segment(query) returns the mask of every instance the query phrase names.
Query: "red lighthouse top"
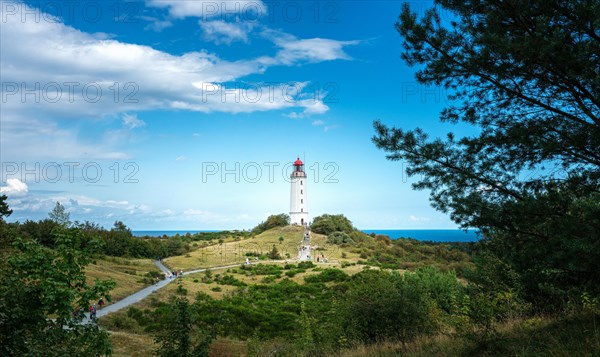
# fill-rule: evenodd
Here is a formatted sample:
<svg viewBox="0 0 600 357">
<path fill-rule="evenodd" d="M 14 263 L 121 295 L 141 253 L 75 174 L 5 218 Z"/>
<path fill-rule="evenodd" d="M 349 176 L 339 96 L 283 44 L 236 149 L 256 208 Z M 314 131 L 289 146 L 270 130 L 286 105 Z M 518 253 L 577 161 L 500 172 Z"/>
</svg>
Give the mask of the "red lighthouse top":
<svg viewBox="0 0 600 357">
<path fill-rule="evenodd" d="M 297 177 L 301 178 L 305 178 L 306 176 L 306 174 L 304 172 L 304 165 L 302 161 L 298 157 L 296 161 L 294 163 L 294 169 L 291 174 L 292 179 L 293 178 Z"/>
</svg>

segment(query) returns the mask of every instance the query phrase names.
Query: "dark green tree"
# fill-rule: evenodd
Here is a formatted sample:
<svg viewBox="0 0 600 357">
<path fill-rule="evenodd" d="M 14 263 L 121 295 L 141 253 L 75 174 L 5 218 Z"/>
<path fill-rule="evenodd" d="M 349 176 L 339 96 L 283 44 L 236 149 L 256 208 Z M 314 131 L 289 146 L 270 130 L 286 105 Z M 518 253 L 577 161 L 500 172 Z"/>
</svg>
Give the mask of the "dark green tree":
<svg viewBox="0 0 600 357">
<path fill-rule="evenodd" d="M 6 203 L 7 197 L 6 195 L 0 195 L 0 220 L 2 220 L 5 216 L 7 217 L 11 215 L 12 214 L 12 210 L 10 210 L 8 204 Z"/>
<path fill-rule="evenodd" d="M 73 314 L 81 309 L 86 312 L 91 301 L 97 301 L 99 297 L 111 298 L 108 293 L 114 286 L 114 282 L 97 280 L 92 285 L 88 284 L 84 269 L 89 262 L 88 253 L 78 249 L 79 245 L 80 233 L 72 229 L 64 229 L 55 233 L 55 249 L 50 249 L 33 240 L 11 236 L 12 245 L 11 253 L 7 260 L 0 263 L 0 356 L 47 356 L 104 355 L 112 353 L 107 331 L 100 330 L 95 324 L 80 324 L 82 315 Z"/>
<path fill-rule="evenodd" d="M 317 233 L 327 235 L 331 234 L 334 232 L 343 232 L 349 234 L 354 230 L 351 221 L 342 214 L 334 215 L 327 214 L 323 214 L 323 215 L 315 217 L 311 225 L 311 230 Z"/>
<path fill-rule="evenodd" d="M 345 330 L 350 339 L 368 343 L 372 343 L 386 339 L 397 339 L 403 342 L 407 342 L 419 335 L 433 331 L 435 327 L 435 322 L 431 313 L 434 302 L 428 295 L 426 290 L 419 286 L 408 283 L 404 277 L 396 271 L 391 273 L 378 270 L 367 270 L 352 277 L 343 298 L 344 302 L 340 307 Z"/>
<path fill-rule="evenodd" d="M 161 324 L 161 332 L 156 336 L 155 341 L 160 345 L 156 352 L 158 356 L 180 356 L 185 357 L 189 356 L 192 349 L 190 336 L 193 327 L 190 308 L 188 301 L 184 298 L 177 298 L 172 300 L 168 312 Z"/>
<path fill-rule="evenodd" d="M 354 244 L 354 242 L 347 233 L 343 232 L 336 231 L 328 235 L 327 239 L 327 243 L 340 245 L 341 244 Z"/>
<path fill-rule="evenodd" d="M 485 244 L 489 252 L 508 262 L 520 276 L 518 286 L 524 294 L 541 306 L 557 306 L 566 300 L 568 291 L 590 290 L 598 293 L 600 285 L 600 69 L 600 4 L 596 1 L 534 1 L 526 2 L 441 0 L 420 18 L 405 4 L 396 26 L 404 41 L 403 59 L 411 66 L 418 66 L 416 78 L 420 84 L 442 86 L 449 95 L 450 104 L 441 112 L 440 120 L 452 123 L 462 122 L 477 128 L 477 135 L 458 138 L 450 132 L 445 138 L 431 138 L 421 129 L 408 130 L 388 127 L 378 121 L 374 123 L 376 134 L 373 139 L 376 146 L 387 152 L 387 159 L 408 162 L 407 175 L 422 177 L 412 187 L 431 190 L 431 204 L 462 226 L 479 228 L 490 241 Z M 437 12 L 440 8 L 447 14 L 443 21 Z"/>
<path fill-rule="evenodd" d="M 290 219 L 289 215 L 285 214 L 280 214 L 276 215 L 270 215 L 266 221 L 262 222 L 254 228 L 253 227 L 252 233 L 259 234 L 267 230 L 277 227 L 281 227 L 286 226 L 290 224 Z"/>
<path fill-rule="evenodd" d="M 158 356 L 171 357 L 171 356 L 192 357 L 205 357 L 209 356 L 209 349 L 213 334 L 207 332 L 204 324 L 193 317 L 197 314 L 194 310 L 199 308 L 200 301 L 191 306 L 186 298 L 174 298 L 168 306 L 160 324 L 160 329 L 155 337 L 155 341 L 160 345 L 156 351 Z"/>
<path fill-rule="evenodd" d="M 274 245 L 273 245 L 272 249 L 268 254 L 268 258 L 271 259 L 275 260 L 277 259 L 281 259 L 281 256 L 276 246 Z"/>
</svg>

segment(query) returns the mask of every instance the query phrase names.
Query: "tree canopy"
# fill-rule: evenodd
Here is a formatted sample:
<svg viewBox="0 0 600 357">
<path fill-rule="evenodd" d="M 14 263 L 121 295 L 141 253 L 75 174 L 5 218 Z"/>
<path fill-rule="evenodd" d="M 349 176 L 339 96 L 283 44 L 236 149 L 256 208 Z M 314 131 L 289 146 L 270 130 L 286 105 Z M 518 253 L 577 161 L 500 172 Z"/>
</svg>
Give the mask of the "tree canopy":
<svg viewBox="0 0 600 357">
<path fill-rule="evenodd" d="M 95 324 L 81 324 L 82 315 L 74 312 L 87 311 L 90 302 L 95 302 L 100 297 L 110 298 L 108 292 L 116 285 L 111 281 L 96 280 L 92 283 L 88 283 L 85 273 L 85 267 L 90 261 L 89 252 L 80 249 L 81 233 L 76 229 L 62 229 L 55 232 L 55 249 L 50 249 L 33 240 L 19 238 L 11 231 L 4 232 L 9 238 L 12 247 L 2 247 L 2 251 L 10 250 L 10 255 L 0 263 L 0 355 L 5 356 L 31 356 L 46 355 L 50 356 L 101 355 L 110 354 L 111 346 L 107 332 L 102 330 Z"/>
<path fill-rule="evenodd" d="M 12 210 L 10 210 L 8 204 L 6 203 L 7 197 L 6 195 L 0 195 L 0 220 L 2 220 L 4 216 L 9 216 L 12 214 Z"/>
<path fill-rule="evenodd" d="M 290 224 L 290 219 L 289 215 L 283 213 L 276 215 L 270 215 L 267 219 L 259 224 L 254 228 L 253 227 L 252 233 L 259 234 L 265 231 L 273 228 L 278 227 L 286 226 Z"/>
<path fill-rule="evenodd" d="M 334 215 L 327 214 L 323 214 L 323 215 L 315 217 L 311 225 L 311 230 L 315 232 L 320 234 L 329 235 L 335 232 L 343 232 L 349 234 L 354 230 L 354 228 L 351 221 L 342 214 Z"/>
<path fill-rule="evenodd" d="M 572 288 L 595 291 L 600 284 L 600 179 L 600 17 L 600 3 L 587 1 L 534 1 L 521 4 L 511 2 L 442 0 L 435 3 L 449 14 L 444 20 L 434 8 L 419 18 L 406 3 L 395 27 L 405 41 L 402 57 L 409 65 L 419 67 L 415 77 L 420 84 L 442 86 L 450 95 L 450 104 L 441 112 L 440 120 L 452 123 L 462 122 L 475 126 L 479 134 L 460 138 L 451 133 L 444 138 L 431 138 L 421 129 L 389 128 L 379 121 L 374 122 L 376 133 L 373 140 L 377 147 L 387 152 L 387 159 L 408 162 L 407 174 L 423 176 L 413 186 L 417 189 L 430 189 L 432 205 L 464 227 L 478 227 L 489 240 L 488 248 L 507 261 L 520 274 L 522 291 L 544 304 L 540 296 L 564 301 L 564 294 Z"/>
<path fill-rule="evenodd" d="M 55 206 L 51 212 L 49 214 L 49 218 L 57 224 L 64 227 L 68 226 L 71 222 L 70 221 L 70 214 L 61 203 L 57 201 Z"/>
</svg>

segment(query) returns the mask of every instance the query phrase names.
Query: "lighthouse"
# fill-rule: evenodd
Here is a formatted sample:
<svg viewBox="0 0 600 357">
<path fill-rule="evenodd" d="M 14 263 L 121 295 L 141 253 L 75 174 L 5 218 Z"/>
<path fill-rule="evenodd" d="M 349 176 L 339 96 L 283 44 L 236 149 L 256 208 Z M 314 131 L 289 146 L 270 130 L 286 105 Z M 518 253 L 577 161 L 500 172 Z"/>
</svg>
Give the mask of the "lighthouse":
<svg viewBox="0 0 600 357">
<path fill-rule="evenodd" d="M 304 226 L 308 224 L 308 219 L 306 187 L 307 185 L 306 175 L 303 162 L 298 158 L 294 163 L 294 168 L 290 176 L 291 184 L 290 209 L 290 223 L 293 225 L 300 225 Z"/>
</svg>

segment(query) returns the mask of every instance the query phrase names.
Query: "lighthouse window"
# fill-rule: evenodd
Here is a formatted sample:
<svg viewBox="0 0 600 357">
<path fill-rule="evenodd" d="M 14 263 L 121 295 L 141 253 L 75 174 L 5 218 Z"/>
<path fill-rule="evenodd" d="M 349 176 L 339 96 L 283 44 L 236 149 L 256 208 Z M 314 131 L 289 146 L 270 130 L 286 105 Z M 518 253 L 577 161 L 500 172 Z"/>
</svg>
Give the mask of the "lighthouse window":
<svg viewBox="0 0 600 357">
<path fill-rule="evenodd" d="M 303 199 L 301 199 L 301 203 L 303 203 Z"/>
<path fill-rule="evenodd" d="M 301 179 L 300 183 L 302 186 L 303 183 Z"/>
<path fill-rule="evenodd" d="M 303 190 L 301 190 L 301 194 L 303 194 Z"/>
<path fill-rule="evenodd" d="M 303 208 L 301 208 L 301 212 L 303 212 Z"/>
</svg>

